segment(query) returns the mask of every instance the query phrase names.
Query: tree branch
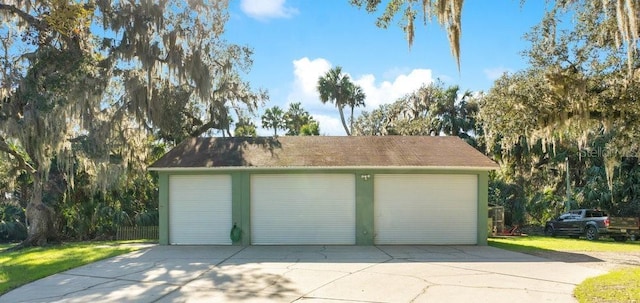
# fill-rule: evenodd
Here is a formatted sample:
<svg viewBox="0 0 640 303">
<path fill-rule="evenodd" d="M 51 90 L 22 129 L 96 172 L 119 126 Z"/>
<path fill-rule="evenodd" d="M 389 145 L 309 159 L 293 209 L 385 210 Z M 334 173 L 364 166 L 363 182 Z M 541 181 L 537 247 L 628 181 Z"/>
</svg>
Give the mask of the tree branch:
<svg viewBox="0 0 640 303">
<path fill-rule="evenodd" d="M 13 5 L 3 4 L 0 3 L 0 13 L 4 11 L 17 16 L 41 32 L 45 32 L 49 31 L 57 33 L 57 37 L 65 42 L 70 49 L 77 51 L 81 51 L 80 40 L 78 37 L 71 37 L 59 32 L 57 29 L 53 28 L 46 22 L 35 17 Z M 53 41 L 53 36 L 49 36 L 43 44 L 49 44 Z"/>
<path fill-rule="evenodd" d="M 15 158 L 18 163 L 18 167 L 27 171 L 28 173 L 33 174 L 37 171 L 36 170 L 32 165 L 27 162 L 25 158 L 7 144 L 4 138 L 0 136 L 0 151 L 7 153 Z"/>
<path fill-rule="evenodd" d="M 194 137 L 198 137 L 207 131 L 212 128 L 214 128 L 219 125 L 217 123 L 213 121 L 210 121 L 202 125 L 198 128 L 197 129 L 190 132 L 190 136 Z"/>
<path fill-rule="evenodd" d="M 41 31 L 44 31 L 48 29 L 48 27 L 45 23 L 33 16 L 20 9 L 14 5 L 2 4 L 0 2 L 0 11 L 6 11 L 16 15 L 25 21 L 30 25 L 36 28 Z"/>
</svg>

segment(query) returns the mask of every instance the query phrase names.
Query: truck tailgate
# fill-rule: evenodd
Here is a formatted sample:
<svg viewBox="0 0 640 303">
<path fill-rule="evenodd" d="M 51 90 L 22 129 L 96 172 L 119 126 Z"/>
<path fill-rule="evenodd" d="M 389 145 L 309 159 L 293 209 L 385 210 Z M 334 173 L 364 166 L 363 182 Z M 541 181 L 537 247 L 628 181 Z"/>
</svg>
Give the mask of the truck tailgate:
<svg viewBox="0 0 640 303">
<path fill-rule="evenodd" d="M 636 230 L 640 229 L 640 222 L 639 218 L 629 217 L 609 217 L 610 221 L 609 228 L 612 229 L 621 229 Z"/>
</svg>

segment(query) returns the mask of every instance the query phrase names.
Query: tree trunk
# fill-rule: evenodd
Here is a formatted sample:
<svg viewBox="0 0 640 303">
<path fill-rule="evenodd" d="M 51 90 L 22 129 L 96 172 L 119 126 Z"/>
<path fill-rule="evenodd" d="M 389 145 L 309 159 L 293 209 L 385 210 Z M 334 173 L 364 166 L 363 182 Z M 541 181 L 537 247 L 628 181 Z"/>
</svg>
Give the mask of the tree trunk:
<svg viewBox="0 0 640 303">
<path fill-rule="evenodd" d="M 26 213 L 28 232 L 28 236 L 21 245 L 26 247 L 31 246 L 43 246 L 47 244 L 48 240 L 52 238 L 55 233 L 53 223 L 54 212 L 52 208 L 43 203 L 42 198 L 43 186 L 41 178 L 34 178 L 33 190 L 30 201 L 27 206 Z"/>
<path fill-rule="evenodd" d="M 350 130 L 349 129 L 347 125 L 345 120 L 343 111 L 343 107 L 339 106 L 338 107 L 338 108 L 342 124 L 346 132 L 347 136 L 351 136 Z"/>
<path fill-rule="evenodd" d="M 350 110 L 350 133 L 353 133 L 354 113 L 354 108 L 352 105 L 350 108 L 351 112 Z"/>
</svg>

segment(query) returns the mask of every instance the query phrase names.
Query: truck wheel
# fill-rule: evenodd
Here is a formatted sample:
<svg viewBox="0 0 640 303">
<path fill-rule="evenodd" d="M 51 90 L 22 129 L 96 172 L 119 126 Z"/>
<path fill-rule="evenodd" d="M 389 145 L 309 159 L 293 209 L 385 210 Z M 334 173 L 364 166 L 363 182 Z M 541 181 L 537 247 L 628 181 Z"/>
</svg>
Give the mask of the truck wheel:
<svg viewBox="0 0 640 303">
<path fill-rule="evenodd" d="M 555 234 L 553 228 L 549 226 L 547 226 L 544 231 L 544 235 L 546 236 L 555 237 Z"/>
<path fill-rule="evenodd" d="M 614 241 L 619 242 L 623 242 L 627 241 L 627 237 L 625 236 L 613 236 Z"/>
<path fill-rule="evenodd" d="M 587 240 L 593 241 L 598 239 L 599 236 L 596 228 L 592 226 L 588 226 L 586 229 L 585 235 Z"/>
</svg>

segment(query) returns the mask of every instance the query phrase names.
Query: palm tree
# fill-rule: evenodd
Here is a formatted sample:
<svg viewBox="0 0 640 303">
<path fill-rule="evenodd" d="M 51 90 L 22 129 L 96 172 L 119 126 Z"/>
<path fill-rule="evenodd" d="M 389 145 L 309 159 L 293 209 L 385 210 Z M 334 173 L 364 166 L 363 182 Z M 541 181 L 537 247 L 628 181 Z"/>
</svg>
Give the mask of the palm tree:
<svg viewBox="0 0 640 303">
<path fill-rule="evenodd" d="M 274 130 L 274 136 L 277 136 L 278 129 L 285 129 L 285 124 L 284 113 L 281 108 L 277 106 L 273 106 L 272 108 L 268 108 L 262 116 L 262 127 L 267 129 L 271 129 L 270 128 Z"/>
<path fill-rule="evenodd" d="M 328 71 L 325 75 L 320 77 L 318 81 L 317 90 L 320 95 L 320 99 L 323 104 L 329 102 L 334 104 L 338 110 L 340 115 L 341 121 L 347 135 L 351 135 L 350 130 L 345 121 L 343 110 L 344 106 L 348 104 L 349 89 L 350 85 L 353 85 L 347 75 L 342 73 L 342 69 L 340 66 L 336 66 Z"/>
<path fill-rule="evenodd" d="M 319 125 L 320 124 L 316 121 L 311 120 L 308 124 L 303 125 L 300 130 L 300 135 L 303 136 L 319 136 L 320 132 Z"/>
<path fill-rule="evenodd" d="M 307 111 L 303 109 L 300 101 L 295 103 L 291 103 L 287 111 L 284 115 L 287 132 L 286 135 L 292 136 L 296 136 L 301 134 L 301 128 L 308 123 L 314 119 Z"/>
<path fill-rule="evenodd" d="M 365 107 L 365 101 L 366 96 L 362 88 L 358 85 L 351 83 L 349 84 L 347 89 L 348 93 L 346 102 L 350 109 L 350 129 L 349 133 L 353 133 L 354 115 L 354 107 Z"/>
<path fill-rule="evenodd" d="M 256 127 L 254 123 L 250 118 L 242 116 L 240 116 L 238 121 L 235 125 L 236 127 L 234 132 L 234 136 L 237 137 L 255 137 L 257 136 Z"/>
<path fill-rule="evenodd" d="M 468 101 L 472 96 L 470 91 L 466 91 L 460 96 L 458 95 L 459 91 L 459 86 L 450 86 L 444 93 L 435 106 L 434 114 L 438 116 L 441 124 L 440 127 L 440 131 L 446 135 L 460 136 L 463 133 L 465 133 L 473 128 L 469 120 L 474 115 L 472 105 Z"/>
</svg>

